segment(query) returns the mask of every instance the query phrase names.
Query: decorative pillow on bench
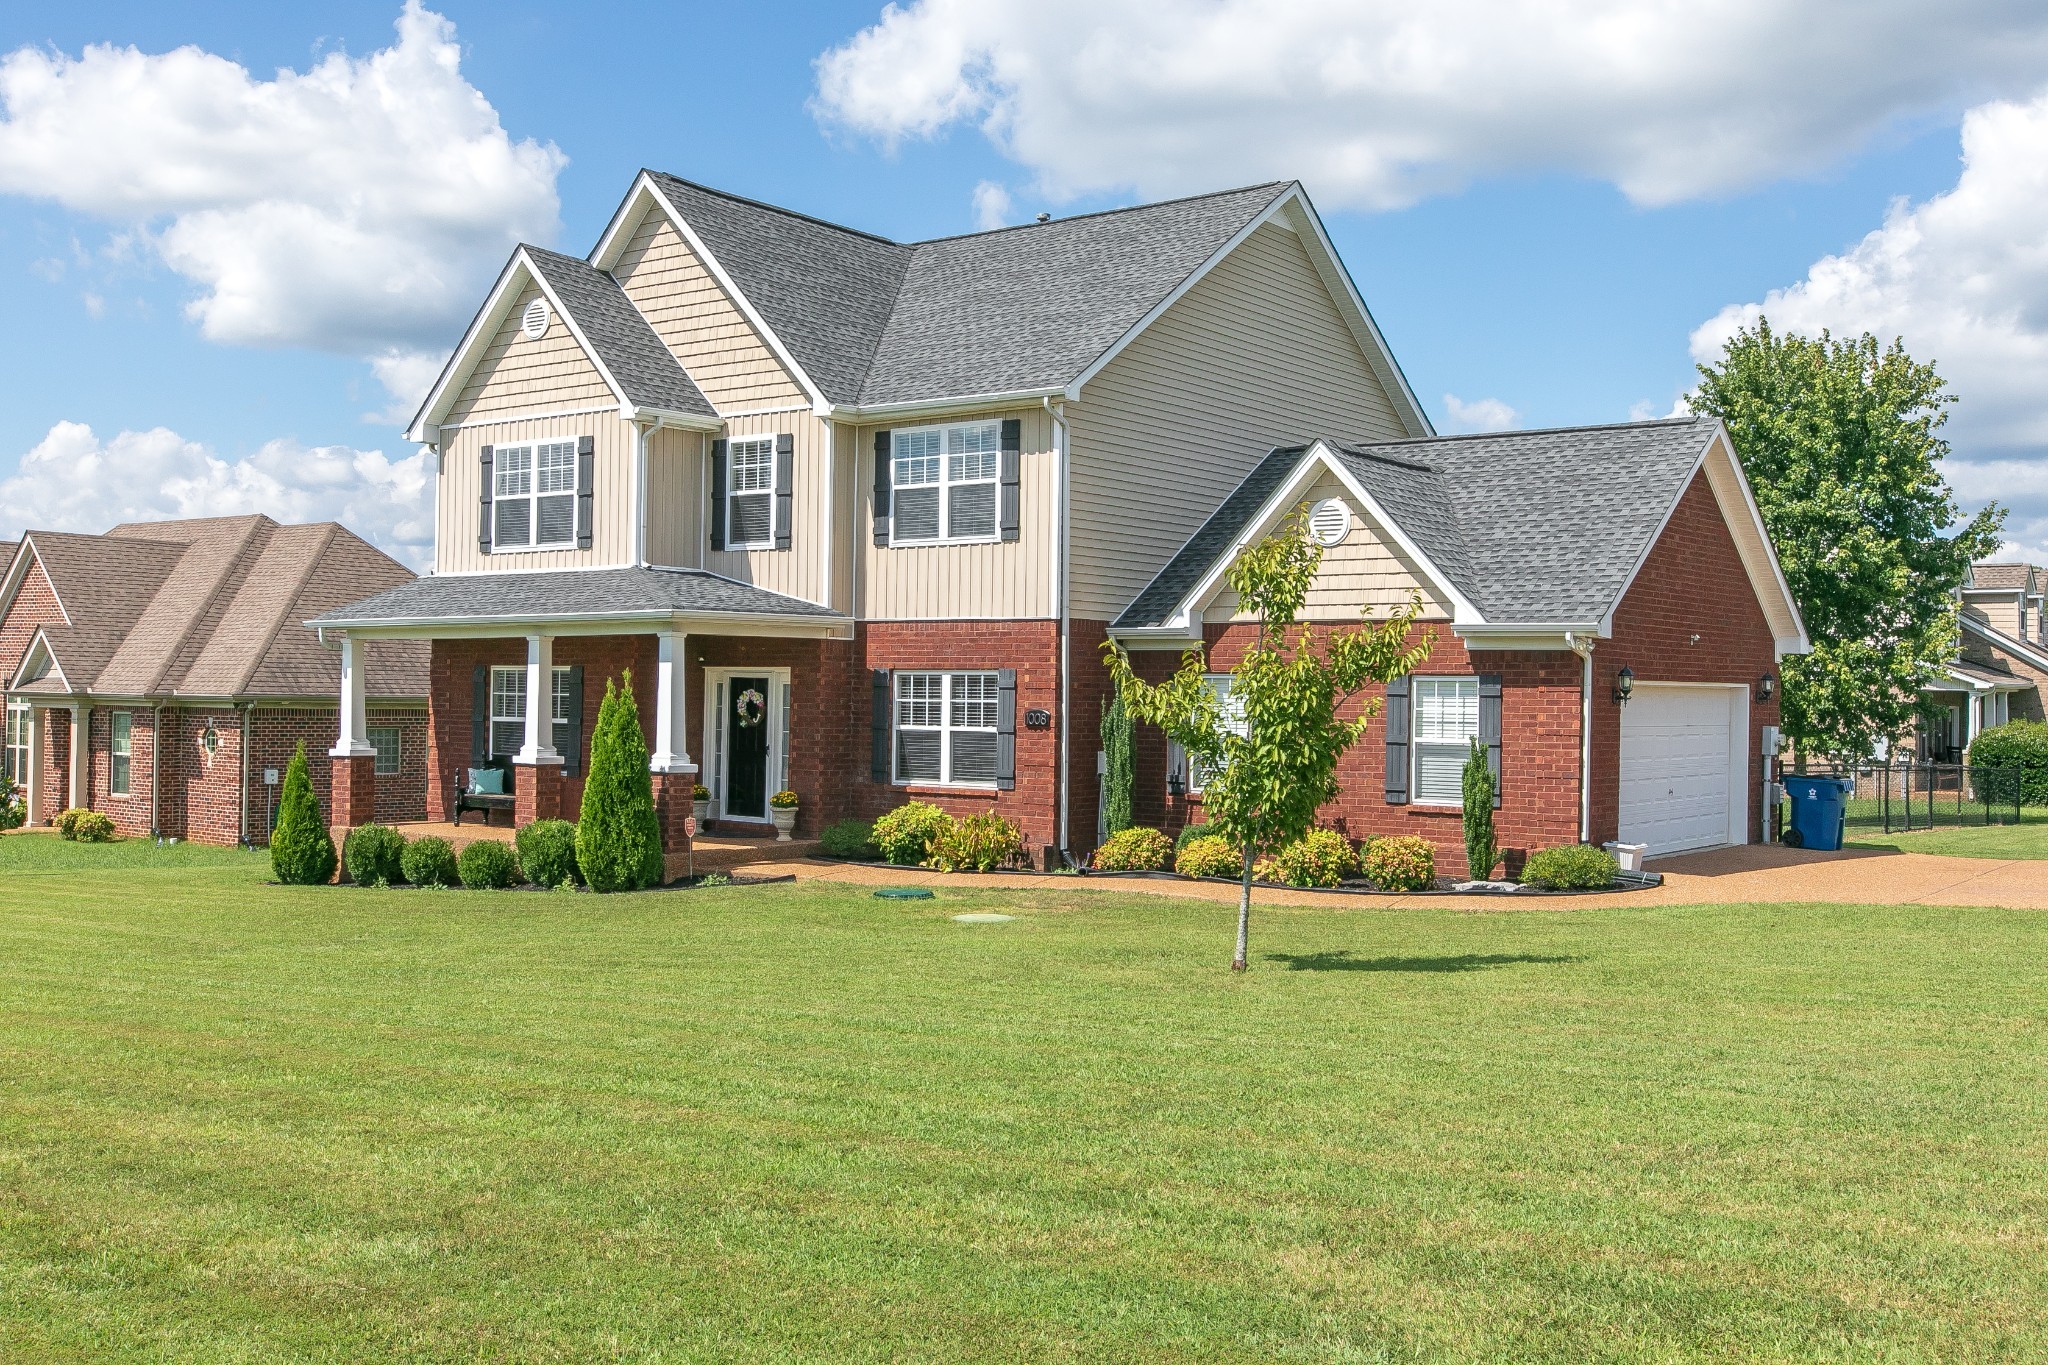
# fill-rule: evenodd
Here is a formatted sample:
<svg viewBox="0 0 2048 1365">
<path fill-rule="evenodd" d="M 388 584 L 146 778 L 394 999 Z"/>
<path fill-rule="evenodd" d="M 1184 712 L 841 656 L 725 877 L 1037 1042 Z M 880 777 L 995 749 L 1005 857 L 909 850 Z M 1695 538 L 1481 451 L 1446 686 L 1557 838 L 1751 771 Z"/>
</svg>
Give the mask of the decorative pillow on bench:
<svg viewBox="0 0 2048 1365">
<path fill-rule="evenodd" d="M 505 772 L 498 768 L 469 768 L 467 795 L 505 795 Z"/>
</svg>

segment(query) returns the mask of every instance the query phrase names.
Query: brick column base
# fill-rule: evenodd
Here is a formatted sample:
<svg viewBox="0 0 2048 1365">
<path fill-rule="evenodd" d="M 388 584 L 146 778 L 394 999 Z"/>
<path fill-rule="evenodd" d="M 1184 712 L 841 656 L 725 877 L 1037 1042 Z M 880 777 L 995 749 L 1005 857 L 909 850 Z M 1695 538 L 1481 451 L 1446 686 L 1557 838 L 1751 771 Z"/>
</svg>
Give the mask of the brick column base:
<svg viewBox="0 0 2048 1365">
<path fill-rule="evenodd" d="M 691 844 L 687 823 L 693 815 L 693 798 L 698 776 L 695 772 L 655 772 L 651 776 L 657 818 L 661 828 L 667 878 L 671 880 L 683 873 L 687 865 Z"/>
<path fill-rule="evenodd" d="M 343 829 L 351 829 L 374 822 L 375 798 L 374 755 L 357 755 L 348 757 L 336 757 L 332 761 L 331 823 Z"/>
<path fill-rule="evenodd" d="M 559 819 L 562 806 L 563 768 L 559 763 L 525 765 L 514 762 L 515 801 L 515 825 L 522 827 L 540 820 Z"/>
</svg>

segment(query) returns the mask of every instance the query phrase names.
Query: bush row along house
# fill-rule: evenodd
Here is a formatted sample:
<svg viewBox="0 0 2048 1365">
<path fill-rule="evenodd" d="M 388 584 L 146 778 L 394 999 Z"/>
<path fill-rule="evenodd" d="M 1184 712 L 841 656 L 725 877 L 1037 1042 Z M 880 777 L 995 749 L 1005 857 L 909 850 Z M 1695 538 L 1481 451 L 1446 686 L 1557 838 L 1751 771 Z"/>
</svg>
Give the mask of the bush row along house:
<svg viewBox="0 0 2048 1365">
<path fill-rule="evenodd" d="M 5 579 L 0 581 L 0 687 L 5 697 L 4 781 L 25 791 L 32 823 L 48 824 L 65 808 L 88 807 L 108 814 L 123 835 L 266 844 L 281 772 L 299 742 L 307 743 L 317 790 L 326 801 L 340 672 L 340 652 L 303 621 L 370 589 L 411 581 L 411 571 L 336 524 L 281 525 L 264 515 L 119 525 L 101 536 L 35 530 L 5 550 Z M 382 783 L 375 813 L 385 820 L 425 816 L 427 650 L 416 643 L 374 645 L 378 683 L 366 697 L 365 730 Z"/>
<path fill-rule="evenodd" d="M 359 824 L 383 808 L 367 705 L 380 694 L 378 646 L 407 641 L 429 651 L 427 809 L 443 818 L 471 766 L 504 765 L 523 821 L 575 810 L 603 681 L 631 669 L 673 854 L 694 784 L 710 788 L 717 830 L 763 831 L 773 791 L 797 792 L 801 831 L 924 798 L 957 813 L 994 809 L 1019 823 L 1035 857 L 1080 858 L 1096 842 L 1103 642 L 1116 637 L 1161 670 L 1192 643 L 1226 669 L 1249 629 L 1217 584 L 1234 549 L 1304 502 L 1328 551 L 1315 609 L 1333 619 L 1420 593 L 1436 645 L 1424 669 L 1388 690 L 1386 730 L 1348 759 L 1334 821 L 1353 834 L 1420 831 L 1461 862 L 1449 757 L 1477 736 L 1497 755 L 1508 845 L 1636 838 L 1660 852 L 1753 839 L 1759 824 L 1762 729 L 1778 719 L 1767 678 L 1806 638 L 1741 474 L 1716 423 L 1684 421 L 1466 439 L 1437 438 L 1300 185 L 1276 183 L 940 240 L 901 243 L 652 172 L 641 172 L 587 257 L 515 250 L 408 431 L 438 459 L 435 572 L 311 618 L 343 651 L 334 787 L 337 822 Z M 1199 783 L 1152 736 L 1139 804 L 1168 826 L 1199 814 Z"/>
<path fill-rule="evenodd" d="M 1962 762 L 1978 732 L 2011 720 L 2044 720 L 2043 688 L 2048 686 L 2048 621 L 2044 621 L 2044 595 L 2048 595 L 2048 572 L 2032 564 L 1980 562 L 1973 565 L 1959 595 L 1957 656 L 1922 693 L 1933 713 L 1921 726 L 1914 745 L 1919 758 L 1938 763 Z"/>
</svg>

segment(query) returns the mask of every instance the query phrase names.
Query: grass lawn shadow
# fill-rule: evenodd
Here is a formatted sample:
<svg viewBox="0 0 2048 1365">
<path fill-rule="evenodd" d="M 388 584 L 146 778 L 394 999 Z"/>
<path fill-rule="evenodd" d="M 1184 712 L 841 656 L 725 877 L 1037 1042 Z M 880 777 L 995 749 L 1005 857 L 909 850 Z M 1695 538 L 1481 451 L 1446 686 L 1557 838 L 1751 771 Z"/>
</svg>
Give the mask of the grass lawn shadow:
<svg viewBox="0 0 2048 1365">
<path fill-rule="evenodd" d="M 1268 953 L 1265 958 L 1293 971 L 1435 972 L 1440 973 L 1477 971 L 1531 964 L 1569 964 L 1585 961 L 1583 956 L 1546 954 L 1466 954 L 1435 956 L 1395 956 L 1371 958 L 1354 957 L 1347 948 L 1314 953 L 1298 954 Z"/>
</svg>

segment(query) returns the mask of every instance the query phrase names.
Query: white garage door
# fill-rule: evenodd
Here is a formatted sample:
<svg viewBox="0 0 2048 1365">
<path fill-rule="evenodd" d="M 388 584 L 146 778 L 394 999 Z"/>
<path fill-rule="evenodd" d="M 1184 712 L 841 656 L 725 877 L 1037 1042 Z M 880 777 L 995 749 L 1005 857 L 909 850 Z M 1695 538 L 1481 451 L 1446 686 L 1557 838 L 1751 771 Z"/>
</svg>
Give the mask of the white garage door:
<svg viewBox="0 0 2048 1365">
<path fill-rule="evenodd" d="M 1746 721 L 1736 689 L 1638 685 L 1622 714 L 1619 826 L 1622 842 L 1646 844 L 1649 857 L 1731 843 L 1731 806 L 1738 792 L 1735 766 L 1747 747 L 1736 727 Z M 1739 840 L 1743 825 L 1735 824 L 1732 833 Z"/>
</svg>

